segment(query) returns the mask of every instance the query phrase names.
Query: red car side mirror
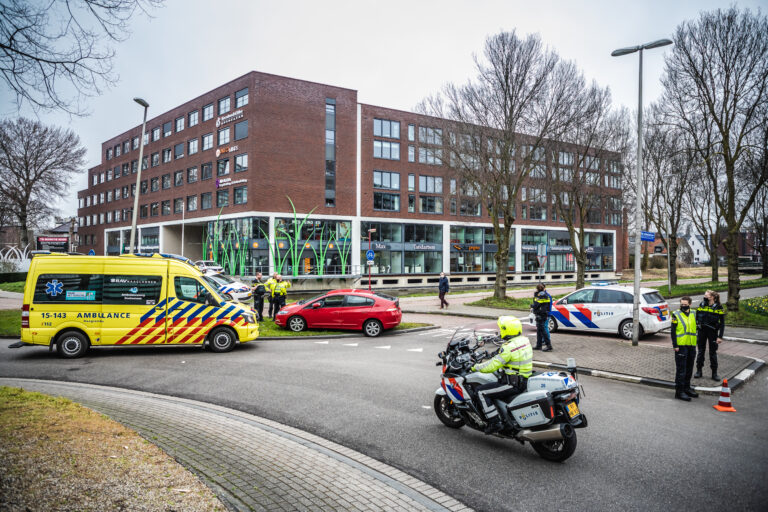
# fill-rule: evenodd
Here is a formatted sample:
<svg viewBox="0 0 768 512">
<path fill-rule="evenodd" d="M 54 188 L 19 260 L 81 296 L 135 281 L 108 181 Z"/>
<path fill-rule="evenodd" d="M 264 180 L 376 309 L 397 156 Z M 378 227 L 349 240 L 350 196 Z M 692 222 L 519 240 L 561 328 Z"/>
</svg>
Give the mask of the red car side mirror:
<svg viewBox="0 0 768 512">
<path fill-rule="evenodd" d="M 317 308 L 321 307 L 321 303 L 317 302 L 312 304 L 312 308 Z"/>
</svg>

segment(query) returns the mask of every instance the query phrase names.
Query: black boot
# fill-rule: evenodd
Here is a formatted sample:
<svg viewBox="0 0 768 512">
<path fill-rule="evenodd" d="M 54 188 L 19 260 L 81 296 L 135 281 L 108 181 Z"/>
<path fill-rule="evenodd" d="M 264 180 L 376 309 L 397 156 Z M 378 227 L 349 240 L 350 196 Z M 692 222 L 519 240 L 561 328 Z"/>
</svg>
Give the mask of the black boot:
<svg viewBox="0 0 768 512">
<path fill-rule="evenodd" d="M 698 393 L 693 390 L 693 388 L 689 387 L 687 388 L 686 388 L 684 392 L 689 396 L 693 398 L 697 398 L 699 397 Z"/>
<path fill-rule="evenodd" d="M 548 346 L 542 349 L 543 352 L 548 352 L 553 350 L 551 346 Z"/>
<path fill-rule="evenodd" d="M 485 429 L 485 434 L 493 434 L 499 432 L 503 429 L 503 424 L 498 416 L 489 422 Z"/>
<path fill-rule="evenodd" d="M 702 376 L 702 371 L 701 369 L 697 369 L 697 370 L 693 376 L 695 378 L 701 378 Z"/>
<path fill-rule="evenodd" d="M 675 393 L 675 398 L 680 400 L 687 401 L 691 401 L 691 397 L 683 391 L 679 391 Z"/>
<path fill-rule="evenodd" d="M 718 376 L 717 370 L 713 370 L 712 373 L 712 380 L 717 381 L 721 380 L 720 379 L 719 374 Z"/>
</svg>

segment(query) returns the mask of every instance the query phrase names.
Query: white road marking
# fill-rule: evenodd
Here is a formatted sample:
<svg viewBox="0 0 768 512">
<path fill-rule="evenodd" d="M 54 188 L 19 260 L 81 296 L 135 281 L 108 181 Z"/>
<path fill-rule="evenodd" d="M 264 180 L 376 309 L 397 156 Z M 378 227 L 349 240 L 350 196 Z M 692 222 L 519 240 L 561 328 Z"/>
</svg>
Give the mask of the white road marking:
<svg viewBox="0 0 768 512">
<path fill-rule="evenodd" d="M 387 346 L 380 346 L 374 348 L 381 349 L 389 349 L 392 347 L 389 345 Z"/>
<path fill-rule="evenodd" d="M 407 351 L 414 352 L 423 352 L 423 348 L 416 348 L 412 349 L 407 349 Z"/>
<path fill-rule="evenodd" d="M 351 343 L 349 344 L 344 344 L 344 346 L 358 347 L 358 343 Z"/>
<path fill-rule="evenodd" d="M 327 341 L 317 341 L 313 343 L 317 344 L 329 344 L 329 342 Z"/>
<path fill-rule="evenodd" d="M 432 407 L 430 406 L 422 405 L 421 407 L 424 409 L 432 409 Z"/>
</svg>

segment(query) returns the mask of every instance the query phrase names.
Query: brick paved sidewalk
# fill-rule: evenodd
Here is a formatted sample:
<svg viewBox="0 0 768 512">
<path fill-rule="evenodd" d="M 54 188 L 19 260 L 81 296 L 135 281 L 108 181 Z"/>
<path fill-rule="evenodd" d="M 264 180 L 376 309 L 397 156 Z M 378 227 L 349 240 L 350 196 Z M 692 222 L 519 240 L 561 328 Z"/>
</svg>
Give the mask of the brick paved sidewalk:
<svg viewBox="0 0 768 512">
<path fill-rule="evenodd" d="M 363 511 L 471 511 L 466 506 L 436 489 L 396 469 L 357 452 L 305 432 L 260 417 L 202 402 L 117 388 L 66 382 L 0 378 L 0 384 L 68 398 L 108 416 L 140 433 L 144 438 L 157 445 L 199 476 L 230 509 L 265 511 L 336 511 L 340 510 Z"/>
</svg>

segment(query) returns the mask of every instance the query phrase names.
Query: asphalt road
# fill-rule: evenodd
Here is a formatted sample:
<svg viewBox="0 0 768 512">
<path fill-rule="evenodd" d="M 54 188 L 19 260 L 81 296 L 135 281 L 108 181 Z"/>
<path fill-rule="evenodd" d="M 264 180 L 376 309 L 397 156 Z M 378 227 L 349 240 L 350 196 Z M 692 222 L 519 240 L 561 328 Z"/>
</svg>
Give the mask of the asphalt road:
<svg viewBox="0 0 768 512">
<path fill-rule="evenodd" d="M 762 372 L 733 396 L 736 414 L 718 413 L 712 407 L 716 399 L 707 396 L 688 404 L 673 400 L 671 391 L 582 376 L 586 396 L 581 404 L 590 421 L 589 428 L 578 431 L 578 447 L 574 456 L 561 465 L 541 460 L 529 446 L 490 437 L 466 428 L 456 431 L 444 427 L 435 416 L 431 404 L 440 379 L 435 354 L 444 348 L 450 329 L 410 335 L 332 340 L 282 340 L 242 346 L 227 354 L 215 354 L 196 349 L 174 347 L 97 349 L 84 358 L 72 361 L 59 359 L 44 348 L 7 349 L 8 340 L 0 344 L 0 376 L 46 378 L 118 386 L 216 403 L 269 418 L 317 434 L 392 465 L 443 490 L 477 510 L 671 510 L 763 510 L 768 498 L 765 476 L 768 471 L 768 373 Z"/>
</svg>

